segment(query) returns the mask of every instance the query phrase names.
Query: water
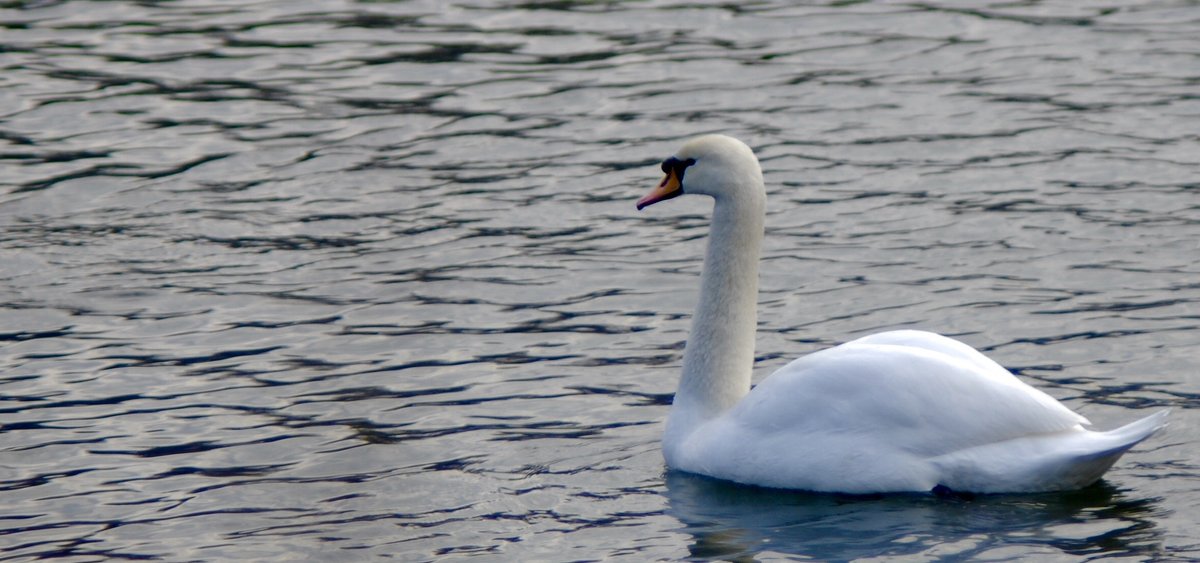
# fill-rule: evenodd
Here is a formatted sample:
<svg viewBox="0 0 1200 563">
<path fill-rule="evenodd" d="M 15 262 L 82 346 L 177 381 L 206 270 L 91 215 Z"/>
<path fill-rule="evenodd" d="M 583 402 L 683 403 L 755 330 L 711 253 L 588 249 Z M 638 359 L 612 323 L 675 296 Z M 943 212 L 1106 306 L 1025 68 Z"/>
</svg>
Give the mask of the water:
<svg viewBox="0 0 1200 563">
<path fill-rule="evenodd" d="M 792 559 L 1190 559 L 1200 557 L 1200 461 L 1194 436 L 1200 404 L 1200 242 L 1200 7 L 1193 2 L 837 3 L 581 2 L 95 2 L 47 0 L 0 5 L 0 560 L 337 561 Z M 1124 458 L 1098 486 L 1072 494 L 945 499 L 917 496 L 853 498 L 758 491 L 664 472 L 658 446 L 694 301 L 708 209 L 687 197 L 636 213 L 634 201 L 658 180 L 657 164 L 689 136 L 707 131 L 738 135 L 760 152 L 770 193 L 760 312 L 758 378 L 796 356 L 880 329 L 918 327 L 959 336 L 1106 428 L 1173 406 L 1172 426 Z"/>
</svg>

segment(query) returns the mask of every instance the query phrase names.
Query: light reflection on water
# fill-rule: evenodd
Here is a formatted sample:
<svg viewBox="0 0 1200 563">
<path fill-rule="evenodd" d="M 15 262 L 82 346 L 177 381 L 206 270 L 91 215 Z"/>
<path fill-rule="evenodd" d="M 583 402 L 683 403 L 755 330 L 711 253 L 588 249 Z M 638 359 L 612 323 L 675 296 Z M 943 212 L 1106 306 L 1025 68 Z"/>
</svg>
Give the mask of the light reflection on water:
<svg viewBox="0 0 1200 563">
<path fill-rule="evenodd" d="M 0 5 L 0 429 L 0 553 L 9 558 L 220 560 L 456 559 L 591 560 L 916 557 L 1196 558 L 1197 461 L 1190 437 L 1200 385 L 1193 371 L 1198 326 L 1196 160 L 1198 8 L 1166 1 L 1104 8 L 1066 2 L 1002 4 L 563 2 L 333 2 L 149 3 L 50 1 Z M 694 301 L 708 208 L 687 198 L 638 214 L 632 203 L 657 177 L 657 163 L 689 135 L 719 131 L 745 138 L 761 155 L 771 198 L 760 302 L 759 377 L 798 355 L 883 328 L 918 327 L 958 336 L 1107 428 L 1166 405 L 1175 407 L 1170 430 L 1127 456 L 1098 487 L 1067 495 L 943 499 L 928 497 L 843 498 L 746 489 L 664 472 L 658 446 Z"/>
<path fill-rule="evenodd" d="M 762 552 L 805 556 L 819 560 L 851 560 L 876 557 L 916 557 L 927 555 L 961 560 L 1060 555 L 1150 557 L 1162 554 L 1162 539 L 1154 520 L 1164 515 L 1156 498 L 1132 499 L 1106 482 L 1077 492 L 1047 495 L 1013 495 L 950 499 L 922 495 L 854 496 L 804 494 L 740 487 L 685 474 L 671 473 L 666 478 L 670 514 L 680 519 L 694 539 L 688 550 L 693 557 L 748 561 Z"/>
</svg>

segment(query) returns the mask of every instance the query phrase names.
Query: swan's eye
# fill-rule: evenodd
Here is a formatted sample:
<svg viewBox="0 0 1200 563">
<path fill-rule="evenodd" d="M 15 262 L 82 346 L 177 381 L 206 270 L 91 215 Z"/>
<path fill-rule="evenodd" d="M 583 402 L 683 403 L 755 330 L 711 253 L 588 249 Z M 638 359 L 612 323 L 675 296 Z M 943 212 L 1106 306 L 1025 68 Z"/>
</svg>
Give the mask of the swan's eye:
<svg viewBox="0 0 1200 563">
<path fill-rule="evenodd" d="M 662 162 L 662 171 L 667 174 L 674 173 L 677 178 L 682 179 L 683 174 L 685 169 L 696 163 L 695 159 L 691 159 L 681 160 L 675 157 L 671 157 Z"/>
</svg>

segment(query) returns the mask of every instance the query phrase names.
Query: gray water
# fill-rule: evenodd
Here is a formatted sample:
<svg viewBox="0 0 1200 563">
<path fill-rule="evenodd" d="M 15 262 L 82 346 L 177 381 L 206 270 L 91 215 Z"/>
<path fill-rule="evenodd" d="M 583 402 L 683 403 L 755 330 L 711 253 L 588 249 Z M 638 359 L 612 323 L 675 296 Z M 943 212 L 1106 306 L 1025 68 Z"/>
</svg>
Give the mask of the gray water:
<svg viewBox="0 0 1200 563">
<path fill-rule="evenodd" d="M 976 560 L 1200 559 L 1200 373 L 1200 4 L 1193 2 L 734 2 L 266 1 L 93 2 L 43 0 L 0 5 L 0 559 L 219 561 L 586 561 L 851 559 Z M 657 164 L 690 135 L 717 131 L 744 138 L 762 157 L 770 198 L 762 283 L 756 379 L 804 354 L 881 329 L 920 328 L 957 336 L 1106 428 L 1172 406 L 1171 427 L 1131 452 L 1095 487 L 1069 494 L 944 499 L 927 496 L 840 497 L 741 488 L 664 471 L 658 441 L 677 378 L 696 290 L 709 204 L 684 197 L 637 213 L 633 202 L 660 179 Z"/>
</svg>

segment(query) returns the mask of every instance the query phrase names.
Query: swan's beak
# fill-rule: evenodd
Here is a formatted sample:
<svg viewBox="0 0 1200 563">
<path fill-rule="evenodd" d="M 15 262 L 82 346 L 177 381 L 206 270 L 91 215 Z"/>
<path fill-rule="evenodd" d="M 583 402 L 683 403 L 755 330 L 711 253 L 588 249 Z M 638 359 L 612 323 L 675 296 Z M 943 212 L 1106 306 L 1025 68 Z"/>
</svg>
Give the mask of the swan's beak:
<svg viewBox="0 0 1200 563">
<path fill-rule="evenodd" d="M 659 185 L 637 202 L 637 208 L 639 211 L 648 206 L 655 203 L 676 197 L 683 194 L 683 192 L 677 172 L 673 169 L 668 171 Z"/>
</svg>

